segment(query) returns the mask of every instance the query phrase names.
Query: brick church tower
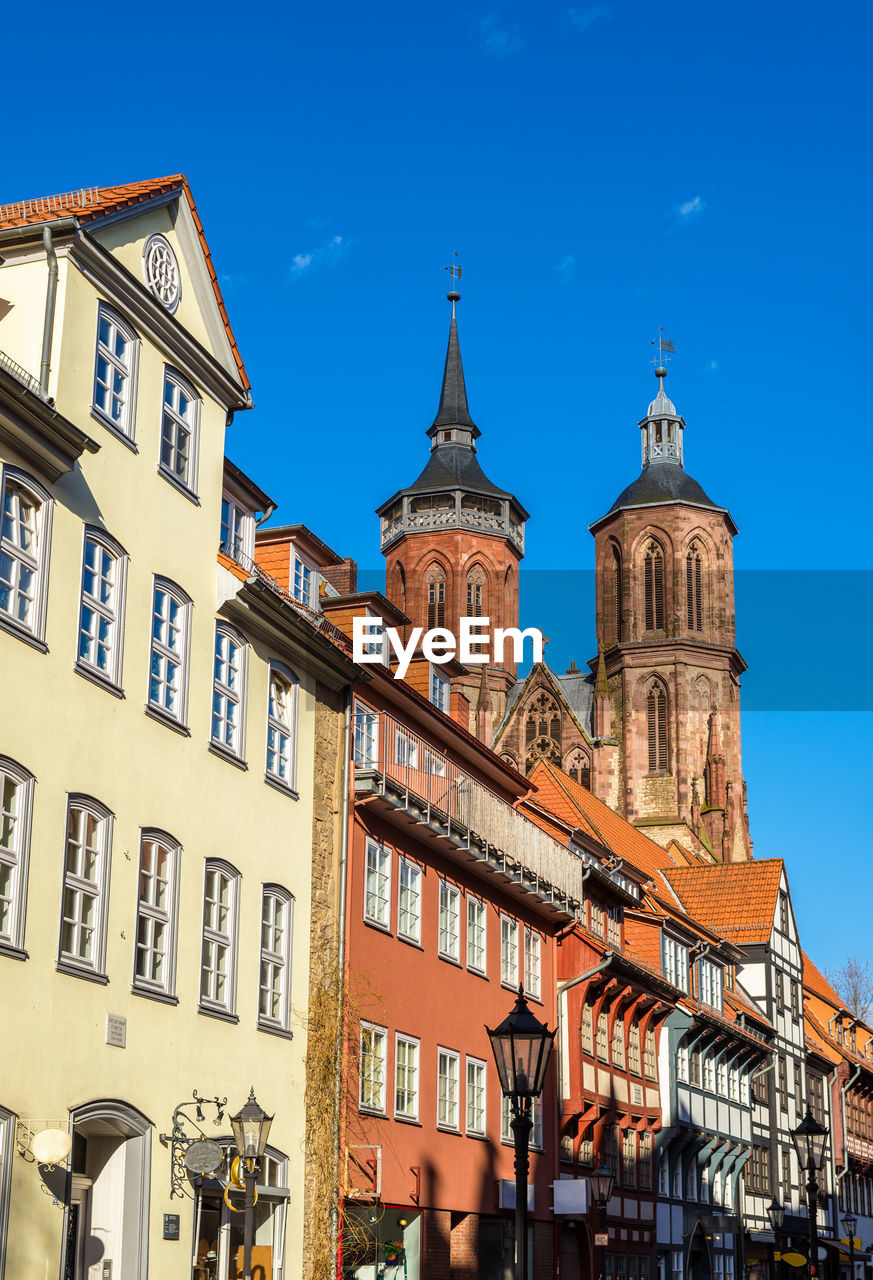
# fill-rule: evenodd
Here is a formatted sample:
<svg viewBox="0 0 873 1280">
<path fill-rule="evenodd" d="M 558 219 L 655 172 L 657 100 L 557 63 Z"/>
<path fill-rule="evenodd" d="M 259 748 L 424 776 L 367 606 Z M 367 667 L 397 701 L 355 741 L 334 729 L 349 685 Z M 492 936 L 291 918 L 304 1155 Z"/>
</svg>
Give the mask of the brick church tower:
<svg viewBox="0 0 873 1280">
<path fill-rule="evenodd" d="M 659 389 L 642 422 L 642 472 L 591 528 L 596 544 L 596 618 L 598 649 L 598 682 L 603 692 L 599 733 L 617 738 L 618 750 L 608 791 L 602 798 L 665 846 L 673 837 L 687 842 L 690 830 L 719 862 L 751 857 L 741 759 L 739 680 L 746 666 L 735 645 L 732 539 L 737 530 L 727 510 L 715 504 L 683 468 L 684 422 L 663 389 L 666 369 L 658 367 Z"/>
<path fill-rule="evenodd" d="M 443 626 L 457 636 L 460 617 L 489 618 L 490 628 L 518 626 L 518 567 L 524 551 L 524 525 L 529 515 L 515 497 L 492 484 L 478 463 L 476 442 L 481 433 L 469 414 L 455 309 L 461 295 L 453 291 L 447 295 L 453 309 L 438 412 L 427 433 L 431 442 L 430 457 L 418 478 L 378 508 L 381 524 L 381 549 L 386 559 L 386 597 L 408 615 L 413 625 L 428 629 Z M 508 645 L 504 665 L 473 668 L 452 680 L 452 690 L 460 689 L 470 703 L 470 729 L 487 742 L 505 710 L 508 690 L 515 684 L 517 670 Z"/>
</svg>

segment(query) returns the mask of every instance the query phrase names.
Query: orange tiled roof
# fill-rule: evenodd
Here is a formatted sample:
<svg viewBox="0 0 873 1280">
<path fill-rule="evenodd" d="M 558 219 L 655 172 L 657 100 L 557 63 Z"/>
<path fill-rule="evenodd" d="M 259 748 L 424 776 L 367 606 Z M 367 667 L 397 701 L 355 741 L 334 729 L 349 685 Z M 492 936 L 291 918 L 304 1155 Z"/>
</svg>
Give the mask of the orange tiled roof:
<svg viewBox="0 0 873 1280">
<path fill-rule="evenodd" d="M 79 223 L 86 223 L 135 205 L 147 203 L 151 198 L 179 189 L 183 192 L 195 225 L 215 297 L 243 387 L 250 391 L 250 383 L 229 320 L 200 218 L 185 174 L 169 176 L 113 186 L 87 188 L 80 191 L 45 197 L 33 198 L 0 206 L 0 229 L 29 226 L 51 221 L 61 217 L 75 217 Z"/>
<path fill-rule="evenodd" d="M 811 960 L 806 953 L 802 951 L 803 971 L 803 983 L 811 992 L 838 1009 L 843 1007 L 843 1001 L 824 976 Z"/>
<path fill-rule="evenodd" d="M 667 852 L 639 831 L 578 783 L 546 760 L 539 760 L 529 777 L 536 783 L 538 801 L 574 828 L 582 829 L 637 868 L 650 876 L 662 868 L 674 866 Z"/>
<path fill-rule="evenodd" d="M 780 859 L 766 860 L 665 869 L 664 874 L 689 913 L 733 943 L 737 944 L 767 940 L 771 934 L 783 864 Z"/>
</svg>

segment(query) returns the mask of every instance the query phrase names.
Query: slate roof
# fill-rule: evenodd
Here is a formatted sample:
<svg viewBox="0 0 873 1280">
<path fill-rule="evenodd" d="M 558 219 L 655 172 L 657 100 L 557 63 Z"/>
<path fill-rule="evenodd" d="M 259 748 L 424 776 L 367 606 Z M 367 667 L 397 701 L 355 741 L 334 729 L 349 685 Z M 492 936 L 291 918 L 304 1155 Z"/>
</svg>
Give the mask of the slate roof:
<svg viewBox="0 0 873 1280">
<path fill-rule="evenodd" d="M 403 492 L 421 492 L 443 490 L 447 488 L 457 488 L 502 498 L 513 498 L 511 494 L 495 486 L 485 475 L 472 448 L 461 444 L 436 444 L 424 469 L 415 481 Z"/>
<path fill-rule="evenodd" d="M 432 429 L 458 425 L 470 428 L 478 433 L 469 412 L 462 361 L 459 344 L 457 325 L 453 303 L 453 309 L 439 407 Z"/>
<path fill-rule="evenodd" d="M 735 944 L 767 941 L 771 934 L 783 869 L 782 859 L 764 860 L 666 869 L 664 874 L 689 914 Z"/>
<path fill-rule="evenodd" d="M 677 463 L 660 462 L 649 465 L 619 496 L 612 505 L 607 514 L 626 508 L 656 505 L 681 501 L 719 511 L 725 510 L 710 499 L 700 485 Z"/>
<path fill-rule="evenodd" d="M 247 392 L 251 386 L 230 323 L 200 218 L 185 174 L 168 176 L 113 186 L 88 188 L 81 191 L 28 199 L 0 206 L 0 229 L 23 227 L 49 222 L 65 217 L 73 217 L 81 224 L 96 221 L 105 216 L 146 203 L 154 198 L 177 190 L 186 199 L 197 233 L 217 305 L 243 386 Z"/>
</svg>

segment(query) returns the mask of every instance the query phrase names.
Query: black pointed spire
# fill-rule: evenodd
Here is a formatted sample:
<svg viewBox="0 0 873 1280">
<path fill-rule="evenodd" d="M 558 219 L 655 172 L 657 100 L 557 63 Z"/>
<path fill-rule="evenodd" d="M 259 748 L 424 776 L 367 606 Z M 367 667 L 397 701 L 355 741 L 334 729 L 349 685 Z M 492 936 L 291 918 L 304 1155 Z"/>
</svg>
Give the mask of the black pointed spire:
<svg viewBox="0 0 873 1280">
<path fill-rule="evenodd" d="M 440 429 L 458 426 L 473 430 L 477 437 L 479 433 L 469 413 L 462 361 L 460 350 L 455 309 L 455 304 L 461 296 L 453 291 L 446 296 L 452 303 L 452 316 L 438 412 L 430 430 L 434 432 Z"/>
</svg>

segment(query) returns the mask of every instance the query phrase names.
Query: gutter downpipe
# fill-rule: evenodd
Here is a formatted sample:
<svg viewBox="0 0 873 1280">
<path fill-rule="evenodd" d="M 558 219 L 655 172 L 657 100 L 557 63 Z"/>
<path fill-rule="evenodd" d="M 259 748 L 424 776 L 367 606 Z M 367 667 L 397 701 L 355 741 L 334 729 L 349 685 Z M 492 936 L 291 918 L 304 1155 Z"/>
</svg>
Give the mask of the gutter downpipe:
<svg viewBox="0 0 873 1280">
<path fill-rule="evenodd" d="M 48 276 L 39 381 L 41 394 L 48 399 L 48 388 L 53 331 L 57 293 L 58 273 L 57 255 L 53 245 L 50 226 L 44 225 L 42 233 L 43 243 L 46 251 L 48 267 Z"/>
<path fill-rule="evenodd" d="M 345 698 L 343 741 L 344 757 L 342 775 L 341 836 L 340 859 L 338 956 L 339 1004 L 335 1049 L 335 1078 L 334 1095 L 335 1117 L 335 1178 L 333 1199 L 330 1216 L 331 1248 L 335 1266 L 335 1274 L 339 1274 L 339 1176 L 342 1128 L 341 1105 L 342 1095 L 344 988 L 346 905 L 349 837 L 349 794 L 351 782 L 351 724 L 352 690 L 349 686 Z"/>
<path fill-rule="evenodd" d="M 609 967 L 612 963 L 613 953 L 611 950 L 598 965 L 573 979 L 557 986 L 557 1036 L 558 1046 L 560 1105 L 564 1096 L 564 1075 L 566 1068 L 564 1061 L 563 1044 L 563 1006 L 567 991 L 574 986 L 590 978 Z M 556 1278 L 560 1276 L 560 1226 L 557 1214 L 553 1214 L 555 1222 L 554 1227 L 554 1274 Z M 555 1142 L 555 1178 L 558 1178 L 560 1157 L 559 1142 Z M 583 884 L 592 871 L 590 866 L 585 869 Z"/>
<path fill-rule="evenodd" d="M 847 1132 L 846 1099 L 847 1092 L 858 1078 L 862 1070 L 861 1064 L 856 1064 L 854 1073 L 841 1087 L 841 1110 L 843 1130 L 844 1154 L 845 1158 L 842 1170 L 836 1173 L 836 1200 L 838 1206 L 839 1200 L 839 1183 L 848 1171 L 848 1151 Z"/>
</svg>

